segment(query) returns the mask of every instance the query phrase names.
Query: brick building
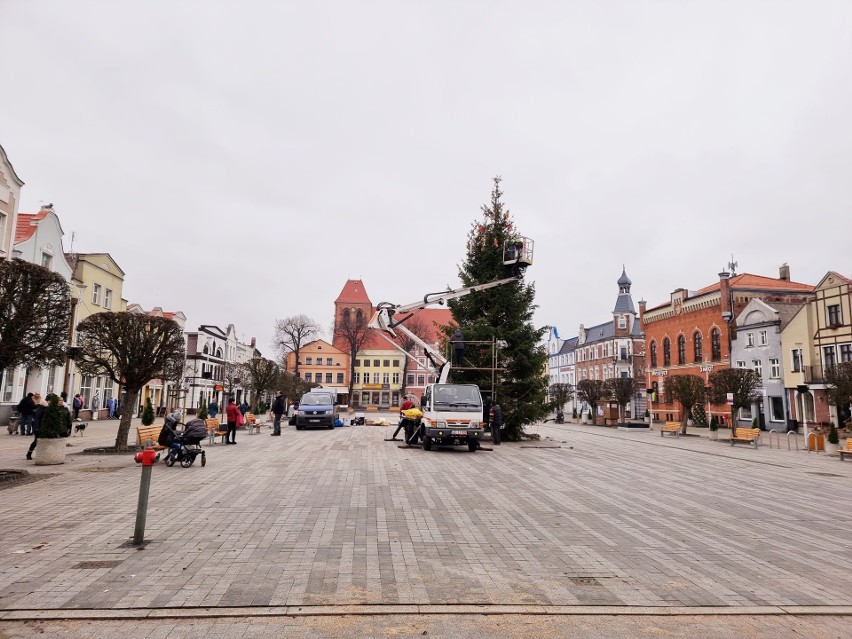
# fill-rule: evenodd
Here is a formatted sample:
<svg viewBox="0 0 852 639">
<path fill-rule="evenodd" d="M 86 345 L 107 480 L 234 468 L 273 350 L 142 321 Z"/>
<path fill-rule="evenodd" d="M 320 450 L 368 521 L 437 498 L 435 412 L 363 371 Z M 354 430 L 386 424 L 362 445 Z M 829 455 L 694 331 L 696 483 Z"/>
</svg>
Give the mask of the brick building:
<svg viewBox="0 0 852 639">
<path fill-rule="evenodd" d="M 778 279 L 750 274 L 733 275 L 727 272 L 720 273 L 718 282 L 697 291 L 679 288 L 672 292 L 669 302 L 647 309 L 645 302 L 640 302 L 640 319 L 647 345 L 645 361 L 646 381 L 649 388 L 655 383 L 658 391 L 651 404 L 655 419 L 677 421 L 682 418 L 680 404 L 666 401 L 665 382 L 669 375 L 690 374 L 700 376 L 707 380 L 713 371 L 731 366 L 731 343 L 736 330 L 733 320 L 741 313 L 750 300 L 757 298 L 769 303 L 803 304 L 813 297 L 813 286 L 789 280 L 789 270 L 784 267 Z M 722 426 L 730 427 L 730 412 L 727 406 L 708 406 L 710 414 L 718 417 Z"/>
</svg>

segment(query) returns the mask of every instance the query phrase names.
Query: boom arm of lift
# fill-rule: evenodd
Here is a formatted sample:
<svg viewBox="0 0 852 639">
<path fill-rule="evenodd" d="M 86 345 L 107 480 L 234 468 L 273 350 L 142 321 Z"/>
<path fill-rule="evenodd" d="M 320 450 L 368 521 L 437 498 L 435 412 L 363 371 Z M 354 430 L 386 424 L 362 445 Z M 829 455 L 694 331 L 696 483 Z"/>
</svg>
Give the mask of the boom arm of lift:
<svg viewBox="0 0 852 639">
<path fill-rule="evenodd" d="M 379 331 L 386 341 L 408 358 L 416 362 L 416 358 L 391 339 L 397 337 L 398 332 L 402 333 L 422 348 L 428 360 L 438 372 L 438 383 L 446 383 L 450 370 L 450 361 L 404 326 L 404 322 L 421 310 L 432 304 L 444 305 L 448 300 L 463 297 L 472 293 L 488 289 L 519 280 L 519 277 L 511 277 L 478 285 L 440 292 L 426 294 L 422 300 L 404 305 L 395 305 L 388 303 L 378 303 L 376 312 L 368 324 L 368 328 Z M 394 317 L 399 314 L 405 317 Z"/>
</svg>

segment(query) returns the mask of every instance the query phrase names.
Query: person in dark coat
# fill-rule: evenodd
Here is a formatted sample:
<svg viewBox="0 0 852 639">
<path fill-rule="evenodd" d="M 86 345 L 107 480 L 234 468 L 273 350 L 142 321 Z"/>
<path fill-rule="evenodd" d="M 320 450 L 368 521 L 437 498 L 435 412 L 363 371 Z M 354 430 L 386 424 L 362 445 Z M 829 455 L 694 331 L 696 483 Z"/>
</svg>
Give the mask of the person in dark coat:
<svg viewBox="0 0 852 639">
<path fill-rule="evenodd" d="M 484 429 L 488 429 L 490 426 L 490 411 L 492 402 L 490 395 L 486 396 L 483 402 L 483 412 L 482 416 L 483 426 Z"/>
<path fill-rule="evenodd" d="M 41 398 L 40 393 L 35 393 L 33 399 L 34 403 L 32 429 L 33 435 L 33 440 L 30 445 L 26 457 L 27 460 L 32 460 L 32 454 L 35 449 L 37 444 L 41 421 L 47 406 L 47 402 Z"/>
<path fill-rule="evenodd" d="M 500 430 L 502 426 L 502 410 L 498 402 L 495 400 L 491 407 L 490 414 L 490 419 L 492 438 L 492 443 L 495 445 L 501 445 L 500 434 Z"/>
<path fill-rule="evenodd" d="M 23 398 L 22 398 L 17 407 L 19 414 L 19 420 L 18 422 L 20 435 L 25 436 L 34 434 L 32 425 L 33 421 L 33 412 L 35 408 L 34 393 L 29 393 Z"/>
<path fill-rule="evenodd" d="M 281 420 L 285 410 L 285 406 L 284 399 L 281 392 L 278 391 L 271 407 L 271 411 L 274 415 L 272 436 L 281 436 Z"/>
</svg>

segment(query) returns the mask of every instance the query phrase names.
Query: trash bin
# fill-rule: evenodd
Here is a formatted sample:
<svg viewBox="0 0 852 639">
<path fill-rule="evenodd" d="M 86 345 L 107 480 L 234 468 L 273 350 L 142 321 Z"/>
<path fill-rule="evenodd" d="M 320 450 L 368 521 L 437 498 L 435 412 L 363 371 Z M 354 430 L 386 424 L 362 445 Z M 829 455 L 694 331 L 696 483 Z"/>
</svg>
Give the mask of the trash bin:
<svg viewBox="0 0 852 639">
<path fill-rule="evenodd" d="M 808 436 L 807 447 L 808 451 L 817 451 L 817 452 L 825 450 L 825 435 L 822 433 L 817 433 L 812 431 Z"/>
<path fill-rule="evenodd" d="M 787 432 L 797 432 L 798 428 L 798 424 L 797 420 L 793 419 L 788 419 L 787 422 Z"/>
</svg>

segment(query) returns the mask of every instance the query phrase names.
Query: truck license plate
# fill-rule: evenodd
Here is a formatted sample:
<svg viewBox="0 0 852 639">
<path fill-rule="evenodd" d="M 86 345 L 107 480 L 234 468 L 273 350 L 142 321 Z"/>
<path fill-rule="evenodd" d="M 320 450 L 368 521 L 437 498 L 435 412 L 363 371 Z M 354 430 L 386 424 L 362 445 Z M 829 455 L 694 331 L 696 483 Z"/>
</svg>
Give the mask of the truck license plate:
<svg viewBox="0 0 852 639">
<path fill-rule="evenodd" d="M 450 433 L 453 435 L 459 436 L 465 436 L 467 435 L 467 431 L 463 430 L 454 430 Z"/>
</svg>

